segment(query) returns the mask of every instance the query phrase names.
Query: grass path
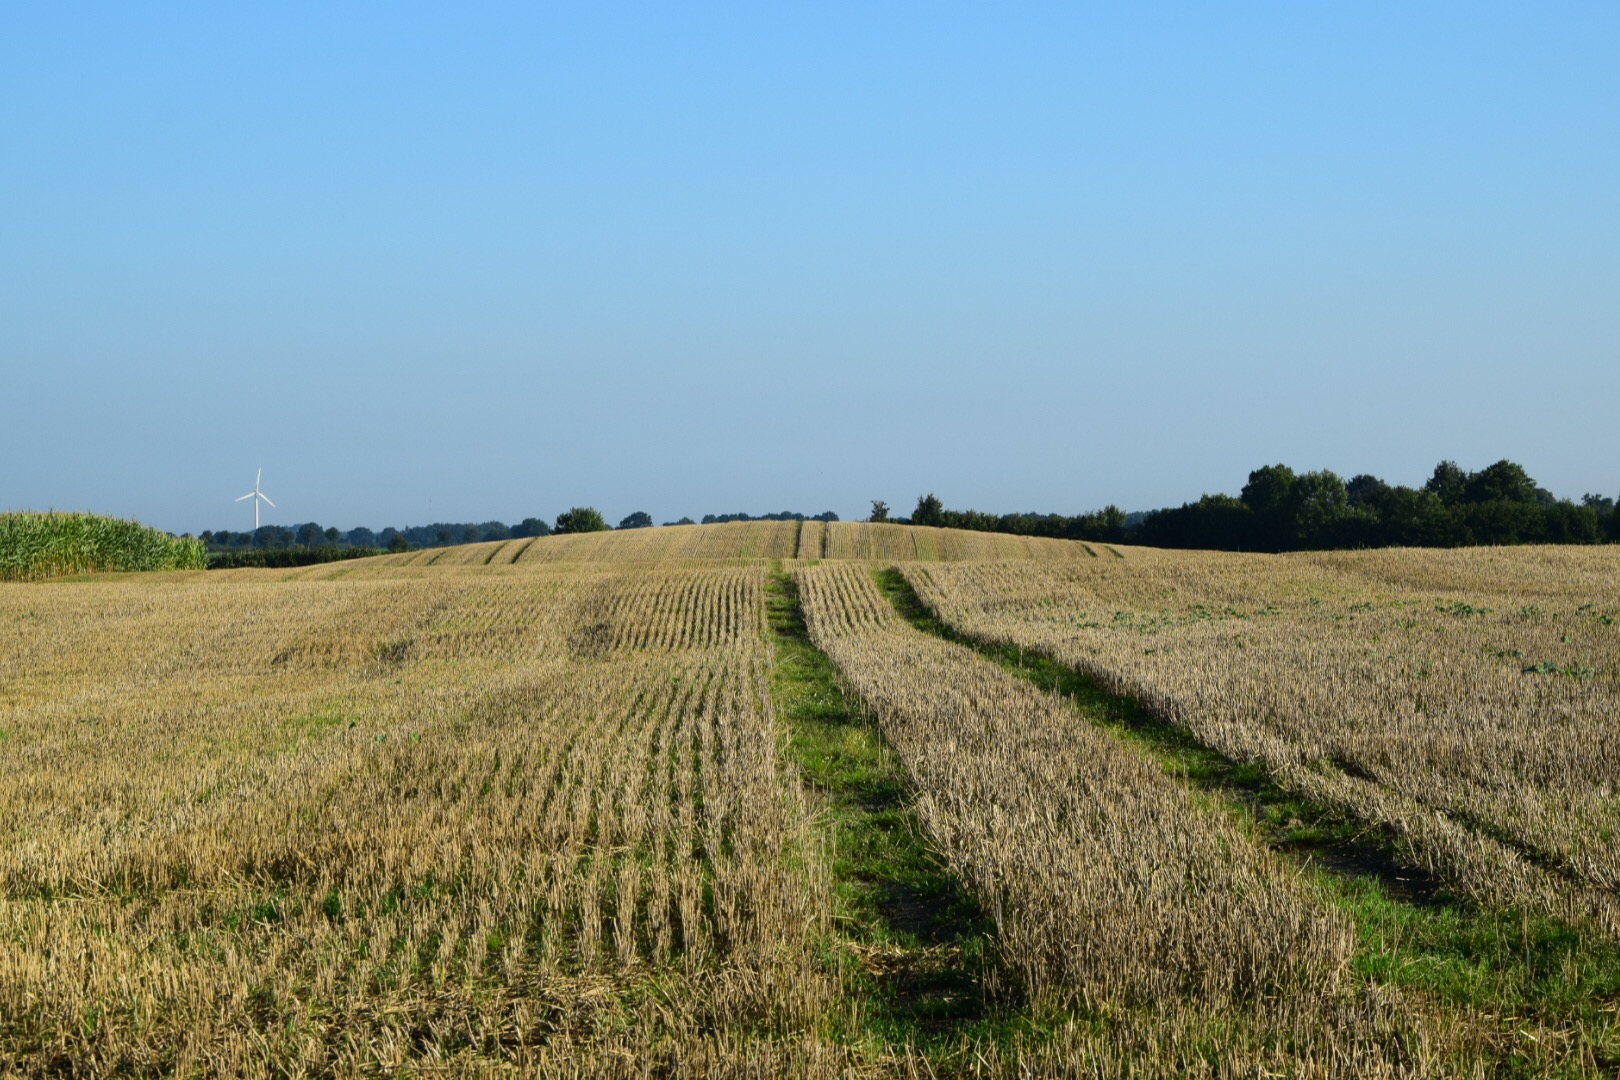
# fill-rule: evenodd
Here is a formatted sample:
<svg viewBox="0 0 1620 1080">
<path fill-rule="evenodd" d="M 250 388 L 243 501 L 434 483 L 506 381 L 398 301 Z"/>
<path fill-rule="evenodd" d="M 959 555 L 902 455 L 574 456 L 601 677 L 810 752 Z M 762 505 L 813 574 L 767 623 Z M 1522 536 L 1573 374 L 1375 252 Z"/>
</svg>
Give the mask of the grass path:
<svg viewBox="0 0 1620 1080">
<path fill-rule="evenodd" d="M 834 855 L 835 907 L 830 959 L 860 999 L 855 1030 L 835 1033 L 844 1040 L 866 1044 L 877 1055 L 905 1054 L 920 1057 L 929 1069 L 950 1072 L 969 1046 L 982 1049 L 987 1042 L 1005 1046 L 1029 1026 L 997 971 L 994 927 L 927 838 L 914 807 L 915 791 L 905 766 L 879 730 L 841 686 L 835 665 L 810 642 L 792 578 L 774 566 L 765 597 L 775 653 L 772 688 L 777 714 L 787 731 L 786 757 L 823 802 L 821 821 Z"/>
</svg>

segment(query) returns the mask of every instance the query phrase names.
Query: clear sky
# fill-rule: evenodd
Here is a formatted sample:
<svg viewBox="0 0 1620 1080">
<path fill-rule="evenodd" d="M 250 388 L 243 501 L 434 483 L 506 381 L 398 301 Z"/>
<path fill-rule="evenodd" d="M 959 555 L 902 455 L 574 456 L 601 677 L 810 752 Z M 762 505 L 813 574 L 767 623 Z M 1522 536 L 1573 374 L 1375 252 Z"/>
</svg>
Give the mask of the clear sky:
<svg viewBox="0 0 1620 1080">
<path fill-rule="evenodd" d="M 984 511 L 1144 509 L 1240 488 L 1250 468 L 1276 461 L 1419 484 L 1442 456 L 1474 469 L 1508 456 L 1561 496 L 1620 488 L 1620 3 L 953 4 L 6 4 L 0 7 L 0 508 L 85 509 L 133 516 L 173 531 L 252 525 L 244 493 L 262 465 L 274 523 L 372 526 L 551 516 L 580 503 L 617 518 L 787 509 L 861 516 L 875 497 L 905 513 L 922 491 Z"/>
</svg>

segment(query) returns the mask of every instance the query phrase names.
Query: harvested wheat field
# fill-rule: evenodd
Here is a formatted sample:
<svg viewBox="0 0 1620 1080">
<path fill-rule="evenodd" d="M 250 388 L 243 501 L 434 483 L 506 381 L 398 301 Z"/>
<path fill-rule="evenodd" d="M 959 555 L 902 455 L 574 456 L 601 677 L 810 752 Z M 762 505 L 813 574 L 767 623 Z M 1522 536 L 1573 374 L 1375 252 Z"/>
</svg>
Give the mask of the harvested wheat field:
<svg viewBox="0 0 1620 1080">
<path fill-rule="evenodd" d="M 479 544 L 296 569 L 100 575 L 0 587 L 0 1073 L 42 1075 L 1604 1076 L 1620 1065 L 1620 550 L 1523 548 L 1269 556 L 1160 551 L 885 525 L 787 521 L 675 527 Z"/>
</svg>

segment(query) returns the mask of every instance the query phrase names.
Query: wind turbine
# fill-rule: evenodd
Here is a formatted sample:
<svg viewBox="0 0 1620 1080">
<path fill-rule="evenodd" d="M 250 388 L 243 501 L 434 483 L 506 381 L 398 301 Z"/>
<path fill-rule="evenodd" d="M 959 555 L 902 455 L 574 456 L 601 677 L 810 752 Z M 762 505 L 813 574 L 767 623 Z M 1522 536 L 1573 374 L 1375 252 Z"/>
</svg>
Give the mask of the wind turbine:
<svg viewBox="0 0 1620 1080">
<path fill-rule="evenodd" d="M 260 527 L 260 500 L 274 508 L 276 504 L 261 492 L 262 468 L 257 473 L 254 490 L 238 498 L 234 501 L 254 500 L 253 504 L 255 517 L 255 532 Z"/>
</svg>

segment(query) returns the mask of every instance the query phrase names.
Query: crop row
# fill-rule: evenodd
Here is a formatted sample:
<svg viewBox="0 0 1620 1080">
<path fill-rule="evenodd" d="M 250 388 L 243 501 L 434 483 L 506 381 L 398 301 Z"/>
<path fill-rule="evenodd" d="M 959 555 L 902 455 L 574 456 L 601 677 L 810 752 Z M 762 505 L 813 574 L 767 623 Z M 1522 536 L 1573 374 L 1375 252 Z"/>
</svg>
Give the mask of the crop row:
<svg viewBox="0 0 1620 1080">
<path fill-rule="evenodd" d="M 1396 830 L 1429 865 L 1476 899 L 1503 906 L 1525 903 L 1616 928 L 1620 879 L 1620 625 L 1613 553 L 1548 550 L 1507 559 L 1480 554 L 1391 552 L 1279 557 L 1137 551 L 1126 563 L 906 566 L 906 578 L 941 617 L 973 637 L 1043 652 L 1148 705 L 1230 758 L 1263 762 L 1286 786 Z"/>
<path fill-rule="evenodd" d="M 1030 686 L 962 648 L 924 635 L 901 622 L 863 566 L 810 567 L 799 574 L 809 631 L 876 715 L 918 782 L 923 820 L 996 917 L 1005 949 L 1034 998 L 1074 996 L 1093 1004 L 1107 1000 L 1252 997 L 1286 988 L 1330 986 L 1341 972 L 1348 948 L 1348 931 L 1329 914 L 1316 908 L 1266 850 L 1193 804 L 1188 793 L 1140 753 L 1078 719 L 1065 702 Z"/>
<path fill-rule="evenodd" d="M 793 1032 L 826 1009 L 831 983 L 815 950 L 827 904 L 827 878 L 802 794 L 780 771 L 760 633 L 759 573 L 717 569 L 712 577 L 531 572 L 520 579 L 284 582 L 265 572 L 74 588 L 21 584 L 0 594 L 0 911 L 0 1072 L 248 1074 L 393 1069 L 433 1059 L 537 1067 L 555 1054 L 583 1069 L 580 1043 L 621 1062 L 650 1054 L 728 1055 L 728 1031 Z M 627 642 L 580 657 L 569 647 L 605 607 Z"/>
</svg>

